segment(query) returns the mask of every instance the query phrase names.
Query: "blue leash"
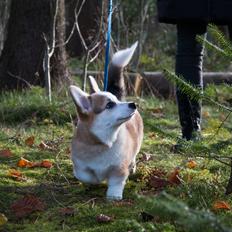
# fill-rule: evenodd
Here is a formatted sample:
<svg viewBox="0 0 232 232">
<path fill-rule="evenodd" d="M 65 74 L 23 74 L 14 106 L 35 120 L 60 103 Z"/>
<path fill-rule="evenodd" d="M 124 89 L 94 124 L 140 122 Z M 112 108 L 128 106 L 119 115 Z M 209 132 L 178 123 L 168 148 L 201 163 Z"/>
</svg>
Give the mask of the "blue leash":
<svg viewBox="0 0 232 232">
<path fill-rule="evenodd" d="M 108 23 L 107 39 L 106 43 L 105 58 L 104 75 L 104 91 L 108 90 L 107 89 L 108 79 L 108 75 L 109 59 L 110 43 L 111 33 L 111 29 L 112 13 L 112 0 L 109 0 L 109 6 Z"/>
</svg>

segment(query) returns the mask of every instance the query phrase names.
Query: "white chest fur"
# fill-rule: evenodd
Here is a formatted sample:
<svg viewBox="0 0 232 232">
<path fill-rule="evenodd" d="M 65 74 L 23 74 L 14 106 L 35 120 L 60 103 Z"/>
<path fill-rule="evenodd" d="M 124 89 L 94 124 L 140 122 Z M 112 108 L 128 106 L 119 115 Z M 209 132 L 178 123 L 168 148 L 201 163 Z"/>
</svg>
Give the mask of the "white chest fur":
<svg viewBox="0 0 232 232">
<path fill-rule="evenodd" d="M 72 159 L 74 166 L 74 173 L 75 177 L 84 182 L 96 184 L 108 178 L 108 175 L 112 168 L 116 166 L 120 166 L 123 161 L 123 156 L 122 143 L 123 141 L 118 138 L 110 148 L 104 145 L 90 145 L 79 142 L 74 140 L 72 144 Z"/>
</svg>

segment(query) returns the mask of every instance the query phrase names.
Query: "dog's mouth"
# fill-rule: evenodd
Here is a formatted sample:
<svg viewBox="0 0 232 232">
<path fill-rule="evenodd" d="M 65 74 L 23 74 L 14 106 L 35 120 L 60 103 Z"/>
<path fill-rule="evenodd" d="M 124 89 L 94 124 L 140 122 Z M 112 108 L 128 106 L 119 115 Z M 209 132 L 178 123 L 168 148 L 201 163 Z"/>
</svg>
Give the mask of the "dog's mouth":
<svg viewBox="0 0 232 232">
<path fill-rule="evenodd" d="M 133 113 L 132 113 L 128 116 L 127 117 L 119 118 L 118 121 L 125 121 L 130 119 L 135 113 L 134 111 Z"/>
</svg>

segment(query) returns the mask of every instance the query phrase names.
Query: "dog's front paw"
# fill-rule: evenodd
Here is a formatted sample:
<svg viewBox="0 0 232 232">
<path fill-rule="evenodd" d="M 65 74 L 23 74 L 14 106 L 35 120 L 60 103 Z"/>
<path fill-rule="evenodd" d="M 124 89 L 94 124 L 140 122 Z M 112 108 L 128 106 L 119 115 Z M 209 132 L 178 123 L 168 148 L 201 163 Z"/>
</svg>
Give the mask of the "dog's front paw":
<svg viewBox="0 0 232 232">
<path fill-rule="evenodd" d="M 122 200 L 122 196 L 117 196 L 113 195 L 109 196 L 107 195 L 106 197 L 107 201 L 117 201 Z"/>
</svg>

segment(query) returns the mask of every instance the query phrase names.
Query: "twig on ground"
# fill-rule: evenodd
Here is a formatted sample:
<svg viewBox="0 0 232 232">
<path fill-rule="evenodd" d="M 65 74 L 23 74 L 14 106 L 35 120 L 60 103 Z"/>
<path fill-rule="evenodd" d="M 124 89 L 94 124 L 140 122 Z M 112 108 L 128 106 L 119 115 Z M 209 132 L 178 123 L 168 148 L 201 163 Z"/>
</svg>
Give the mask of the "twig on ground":
<svg viewBox="0 0 232 232">
<path fill-rule="evenodd" d="M 57 152 L 59 153 L 57 154 L 55 160 L 56 158 L 56 163 L 55 161 L 56 166 L 59 171 L 60 175 L 64 178 L 66 182 L 70 185 L 70 182 L 69 181 L 63 173 L 59 165 L 58 158 L 61 152 Z"/>
<path fill-rule="evenodd" d="M 57 202 L 61 207 L 65 207 L 65 205 L 58 201 L 54 195 L 53 191 L 50 191 L 50 192 L 52 196 L 56 203 Z"/>
<path fill-rule="evenodd" d="M 91 208 L 92 207 L 93 208 L 95 204 L 95 200 L 98 198 L 92 198 L 82 204 L 83 206 L 92 202 Z"/>
</svg>

